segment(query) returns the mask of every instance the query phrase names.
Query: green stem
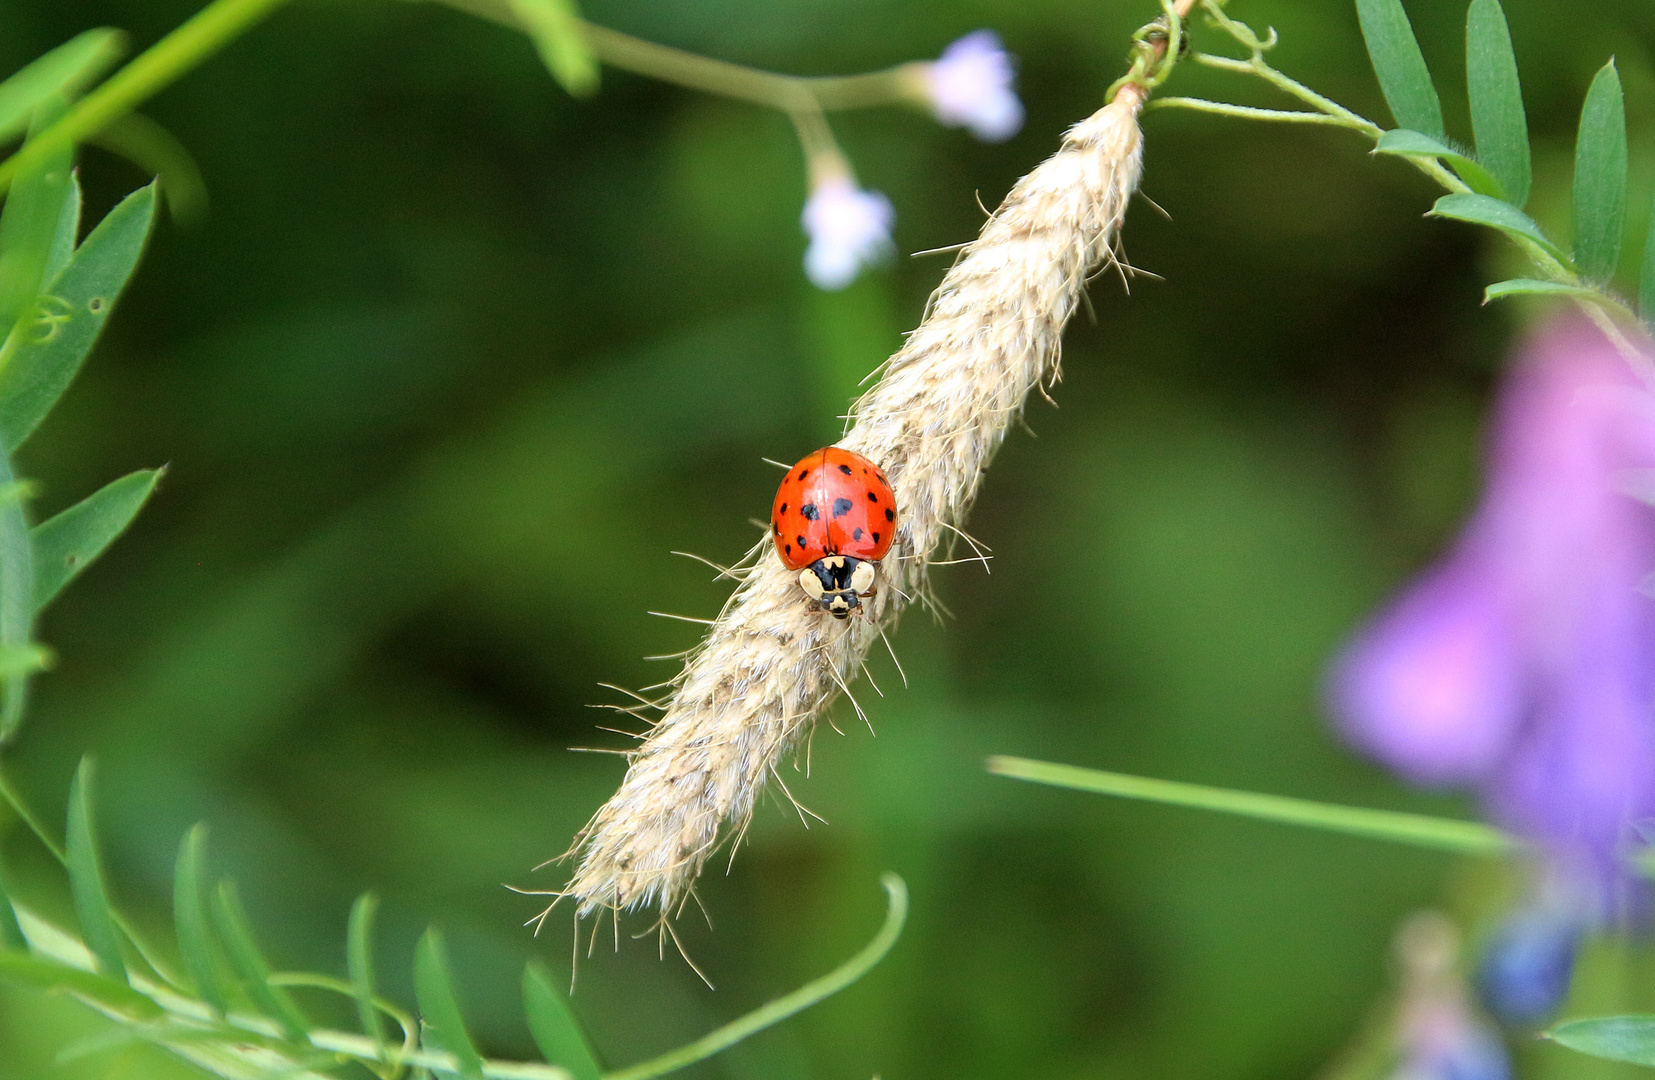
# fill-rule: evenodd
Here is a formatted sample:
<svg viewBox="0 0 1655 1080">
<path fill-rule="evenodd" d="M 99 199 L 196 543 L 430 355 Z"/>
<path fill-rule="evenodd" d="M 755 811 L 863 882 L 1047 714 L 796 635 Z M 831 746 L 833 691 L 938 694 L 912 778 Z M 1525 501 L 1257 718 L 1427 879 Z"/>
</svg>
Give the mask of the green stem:
<svg viewBox="0 0 1655 1080">
<path fill-rule="evenodd" d="M 1283 122 L 1316 124 L 1350 128 L 1350 124 L 1343 119 L 1320 112 L 1281 110 L 1259 108 L 1185 97 L 1166 97 L 1151 100 L 1145 108 L 1177 107 L 1203 112 L 1249 119 Z"/>
<path fill-rule="evenodd" d="M 6 186 L 20 172 L 68 146 L 86 140 L 180 77 L 279 6 L 285 0 L 215 0 L 128 64 L 76 104 L 61 119 L 0 164 L 0 189 Z"/>
<path fill-rule="evenodd" d="M 901 933 L 908 909 L 908 894 L 902 879 L 893 874 L 885 874 L 881 881 L 888 894 L 888 909 L 884 924 L 872 941 L 842 966 L 757 1010 L 683 1047 L 647 1061 L 605 1074 L 601 1080 L 650 1080 L 709 1057 L 845 988 L 860 978 L 886 955 Z"/>
</svg>

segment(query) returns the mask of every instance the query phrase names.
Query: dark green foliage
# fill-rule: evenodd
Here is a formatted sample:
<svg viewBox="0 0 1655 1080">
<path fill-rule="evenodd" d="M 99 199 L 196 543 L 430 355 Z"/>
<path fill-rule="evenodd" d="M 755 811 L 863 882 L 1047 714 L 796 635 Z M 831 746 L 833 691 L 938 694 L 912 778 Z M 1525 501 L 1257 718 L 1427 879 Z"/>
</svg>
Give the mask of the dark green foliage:
<svg viewBox="0 0 1655 1080">
<path fill-rule="evenodd" d="M 70 790 L 65 843 L 70 884 L 83 936 L 101 973 L 118 979 L 125 976 L 126 970 L 119 943 L 119 935 L 112 912 L 96 836 L 93 806 L 93 787 L 94 767 L 91 758 L 83 758 Z"/>
<path fill-rule="evenodd" d="M 256 942 L 234 882 L 226 880 L 220 882 L 212 898 L 213 921 L 230 963 L 240 978 L 240 987 L 260 1012 L 278 1023 L 290 1038 L 302 1041 L 311 1026 L 284 987 L 273 985 L 271 968 Z"/>
<path fill-rule="evenodd" d="M 1438 159 L 1447 163 L 1462 180 L 1476 193 L 1502 199 L 1506 198 L 1506 188 L 1494 175 L 1479 162 L 1437 140 L 1418 132 L 1405 129 L 1399 129 L 1382 133 L 1374 149 L 1378 153 L 1409 157 L 1421 157 Z"/>
<path fill-rule="evenodd" d="M 458 1061 L 460 1074 L 471 1080 L 482 1077 L 482 1060 L 468 1034 L 452 983 L 443 936 L 436 927 L 429 927 L 416 946 L 414 962 L 414 982 L 421 1015 L 422 1044 L 448 1052 Z"/>
<path fill-rule="evenodd" d="M 1616 65 L 1611 61 L 1598 71 L 1589 89 L 1582 110 L 1576 148 L 1572 194 L 1574 218 L 1574 256 L 1583 276 L 1592 281 L 1606 282 L 1613 277 L 1618 264 L 1624 223 L 1627 177 L 1627 144 L 1623 95 Z"/>
<path fill-rule="evenodd" d="M 532 962 L 525 967 L 522 982 L 523 1005 L 530 1031 L 543 1057 L 550 1063 L 568 1068 L 577 1080 L 598 1080 L 601 1071 L 595 1056 L 566 999 L 553 982 L 553 977 L 543 964 Z"/>
<path fill-rule="evenodd" d="M 4 860 L 0 858 L 0 951 L 9 950 L 22 950 L 25 946 L 25 940 L 15 914 L 11 898 L 11 891 L 7 881 L 8 873 L 5 868 Z"/>
<path fill-rule="evenodd" d="M 82 970 L 51 961 L 13 953 L 0 953 L 0 980 L 10 981 L 49 991 L 67 991 L 83 997 L 136 1021 L 151 1021 L 159 1019 L 164 1011 L 149 998 L 116 979 Z"/>
<path fill-rule="evenodd" d="M 1566 260 L 1566 254 L 1547 237 L 1531 218 L 1505 201 L 1478 194 L 1449 194 L 1437 199 L 1429 213 L 1434 216 L 1443 217 L 1488 226 L 1515 238 L 1531 242 L 1555 257 Z"/>
<path fill-rule="evenodd" d="M 347 932 L 347 966 L 362 1030 L 372 1038 L 382 1054 L 387 1044 L 384 1019 L 374 1004 L 375 981 L 372 938 L 374 917 L 378 907 L 378 899 L 373 893 L 365 893 L 358 897 L 351 908 Z"/>
<path fill-rule="evenodd" d="M 1520 208 L 1527 202 L 1531 183 L 1530 149 L 1526 117 L 1516 63 L 1505 15 L 1498 0 L 1472 0 L 1468 10 L 1466 29 L 1466 60 L 1470 110 L 1479 161 L 1501 182 L 1507 200 Z"/>
<path fill-rule="evenodd" d="M 34 528 L 30 534 L 35 585 L 33 599 L 37 611 L 49 604 L 59 591 L 102 553 L 131 523 L 161 477 L 163 470 L 141 470 L 112 482 L 92 495 Z"/>
<path fill-rule="evenodd" d="M 9 140 L 29 127 L 31 117 L 42 104 L 59 95 L 71 94 L 87 85 L 114 61 L 121 51 L 121 34 L 111 29 L 93 29 L 84 32 L 30 62 L 0 84 L 0 140 Z"/>
<path fill-rule="evenodd" d="M 1399 0 L 1357 0 L 1356 4 L 1362 32 L 1376 76 L 1398 127 L 1416 130 L 1440 141 L 1446 137 L 1440 101 L 1409 20 Z"/>
</svg>

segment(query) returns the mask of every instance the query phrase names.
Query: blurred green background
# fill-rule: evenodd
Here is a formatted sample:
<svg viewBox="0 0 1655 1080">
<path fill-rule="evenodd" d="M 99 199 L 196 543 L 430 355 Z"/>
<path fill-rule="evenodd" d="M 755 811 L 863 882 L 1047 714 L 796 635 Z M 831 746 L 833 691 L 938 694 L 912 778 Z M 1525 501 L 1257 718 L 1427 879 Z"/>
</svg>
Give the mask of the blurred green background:
<svg viewBox="0 0 1655 1080">
<path fill-rule="evenodd" d="M 538 906 L 500 887 L 561 885 L 554 857 L 621 777 L 621 760 L 568 748 L 627 746 L 589 706 L 673 673 L 640 657 L 688 648 L 698 631 L 647 609 L 711 616 L 726 590 L 676 549 L 728 562 L 751 544 L 784 462 L 833 438 L 856 383 L 915 325 L 948 257 L 900 257 L 838 295 L 812 290 L 799 269 L 804 166 L 780 116 L 610 71 L 596 99 L 572 102 L 550 81 L 525 38 L 432 4 L 299 0 L 148 106 L 197 156 L 213 201 L 198 225 L 164 224 L 87 372 L 21 458 L 45 516 L 125 470 L 168 462 L 171 472 L 132 532 L 51 610 L 41 633 L 59 654 L 11 765 L 54 822 L 76 759 L 96 752 L 110 864 L 120 896 L 147 921 L 164 922 L 178 836 L 200 819 L 280 964 L 339 970 L 348 902 L 369 887 L 385 897 L 383 967 L 405 1001 L 413 938 L 432 919 L 447 927 L 469 1010 L 489 1052 L 526 1057 L 515 976 L 529 953 L 568 972 L 571 928 L 560 915 L 536 941 L 520 925 Z M 1290 1077 L 1315 1075 L 1348 1042 L 1388 985 L 1387 939 L 1405 912 L 1442 900 L 1467 871 L 1433 854 L 1023 785 L 984 774 L 984 755 L 1006 753 L 1366 805 L 1469 813 L 1463 801 L 1413 793 L 1339 747 L 1317 707 L 1322 667 L 1345 633 L 1446 540 L 1475 495 L 1482 409 L 1503 357 L 1534 307 L 1479 307 L 1481 284 L 1516 267 L 1480 231 L 1420 218 L 1436 191 L 1402 162 L 1369 158 L 1350 136 L 1164 111 L 1147 116 L 1144 193 L 1124 232 L 1132 263 L 1165 279 L 1101 280 L 1067 340 L 1058 410 L 1037 399 L 989 473 L 969 526 L 996 559 L 936 572 L 951 621 L 911 612 L 893 639 L 911 685 L 880 655 L 857 692 L 877 739 L 841 704 L 791 790 L 832 824 L 803 828 L 790 807 L 769 798 L 727 877 L 718 861 L 699 892 L 717 930 L 686 917 L 681 933 L 716 992 L 649 940 L 602 941 L 581 967 L 576 1005 L 612 1067 L 674 1046 L 837 964 L 878 925 L 880 870 L 905 876 L 916 903 L 908 934 L 885 964 L 845 994 L 685 1075 L 710 1078 Z M 968 240 L 989 205 L 1099 102 L 1154 4 L 1065 0 L 819 0 L 806 4 L 589 0 L 588 17 L 638 35 L 769 69 L 827 75 L 933 56 L 962 32 L 992 26 L 1020 58 L 1027 127 L 993 148 L 901 109 L 841 115 L 834 125 L 866 185 L 890 194 L 901 253 Z M 1655 5 L 1508 0 L 1536 148 L 1535 216 L 1564 235 L 1574 122 L 1591 73 L 1613 52 L 1629 92 L 1635 226 L 1645 218 L 1655 174 Z M 1387 118 L 1345 0 L 1232 0 L 1234 16 L 1281 31 L 1277 65 L 1367 116 Z M 0 1077 L 184 1077 L 194 1072 L 146 1050 L 53 1066 L 56 1049 L 98 1022 L 72 1003 L 0 990 Z M 9 0 L 0 6 L 0 68 L 9 71 L 84 28 L 112 24 L 146 47 L 199 6 L 191 0 Z M 1409 5 L 1439 84 L 1461 83 L 1463 3 Z M 82 156 L 90 216 L 147 178 L 95 148 Z M 1168 91 L 1274 104 L 1239 78 L 1185 67 Z M 51 875 L 19 829 L 6 842 L 27 893 L 51 906 Z M 1602 1076 L 1597 1065 L 1542 1047 L 1536 1071 Z M 1469 138 L 1462 93 L 1444 89 L 1451 132 Z"/>
</svg>

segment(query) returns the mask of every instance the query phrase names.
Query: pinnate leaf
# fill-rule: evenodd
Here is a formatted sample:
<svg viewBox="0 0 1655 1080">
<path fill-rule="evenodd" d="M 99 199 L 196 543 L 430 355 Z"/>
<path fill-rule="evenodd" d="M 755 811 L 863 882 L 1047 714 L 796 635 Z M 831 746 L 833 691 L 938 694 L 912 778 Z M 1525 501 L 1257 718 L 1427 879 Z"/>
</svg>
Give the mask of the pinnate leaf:
<svg viewBox="0 0 1655 1080">
<path fill-rule="evenodd" d="M 1584 1019 L 1564 1023 L 1546 1033 L 1546 1037 L 1566 1047 L 1596 1057 L 1655 1067 L 1655 1016 L 1628 1015 Z"/>
<path fill-rule="evenodd" d="M 532 961 L 524 969 L 522 991 L 526 1018 L 535 1043 L 548 1063 L 569 1069 L 576 1080 L 598 1080 L 601 1071 L 594 1054 L 564 995 L 558 990 L 549 971 L 541 964 Z"/>
<path fill-rule="evenodd" d="M 1499 0 L 1472 0 L 1467 14 L 1466 55 L 1469 101 L 1478 159 L 1499 180 L 1511 204 L 1520 207 L 1526 203 L 1531 185 L 1530 146 L 1518 72 L 1506 19 Z"/>
<path fill-rule="evenodd" d="M 416 947 L 414 974 L 416 994 L 423 1022 L 423 1040 L 428 1047 L 448 1052 L 456 1059 L 461 1074 L 471 1080 L 481 1079 L 483 1063 L 468 1034 L 453 986 L 443 936 L 434 925 L 426 931 Z"/>
<path fill-rule="evenodd" d="M 372 927 L 378 904 L 377 897 L 373 893 L 364 893 L 354 902 L 349 918 L 347 936 L 347 966 L 360 1020 L 364 1033 L 371 1037 L 382 1054 L 386 1043 L 386 1032 L 383 1018 L 374 1004 L 375 980 L 372 945 Z"/>
<path fill-rule="evenodd" d="M 257 1009 L 279 1025 L 292 1039 L 305 1039 L 310 1025 L 285 989 L 272 983 L 270 966 L 258 947 L 234 882 L 225 880 L 220 882 L 213 898 L 214 920 L 231 964 L 241 978 L 243 988 Z"/>
<path fill-rule="evenodd" d="M 27 699 L 28 675 L 36 665 L 28 663 L 30 657 L 42 657 L 32 640 L 35 584 L 32 544 L 21 498 L 0 502 L 0 654 L 11 660 L 24 661 L 15 672 L 0 676 L 0 744 L 14 737 L 22 722 Z M 0 451 L 0 490 L 13 490 L 17 484 L 8 456 Z"/>
<path fill-rule="evenodd" d="M 1408 18 L 1400 0 L 1356 0 L 1359 20 L 1370 58 L 1382 91 L 1398 126 L 1420 131 L 1441 141 L 1445 136 L 1440 100 Z"/>
<path fill-rule="evenodd" d="M 82 759 L 71 786 L 66 829 L 66 858 L 71 890 L 84 939 L 95 960 L 100 973 L 124 979 L 126 971 L 96 840 L 92 793 L 94 774 L 92 758 Z"/>
<path fill-rule="evenodd" d="M 1449 164 L 1474 192 L 1499 199 L 1506 198 L 1506 190 L 1496 177 L 1479 162 L 1444 143 L 1419 132 L 1406 129 L 1396 129 L 1382 134 L 1373 152 L 1406 157 L 1425 157 L 1443 160 Z"/>
<path fill-rule="evenodd" d="M 1627 143 L 1623 94 L 1613 59 L 1598 71 L 1585 98 L 1577 140 L 1573 189 L 1575 261 L 1587 279 L 1603 282 L 1612 278 L 1618 264 L 1624 220 L 1627 177 Z"/>
<path fill-rule="evenodd" d="M 1520 210 L 1504 201 L 1477 194 L 1456 193 L 1443 196 L 1437 200 L 1429 214 L 1492 227 L 1512 237 L 1519 237 L 1532 241 L 1560 260 L 1568 262 L 1566 254 L 1543 233 L 1535 222 Z"/>
<path fill-rule="evenodd" d="M 206 826 L 198 823 L 186 835 L 180 846 L 175 870 L 174 904 L 175 924 L 179 948 L 186 970 L 195 983 L 199 996 L 222 1016 L 228 1011 L 228 1001 L 207 909 L 205 868 Z"/>
<path fill-rule="evenodd" d="M 118 980 L 46 959 L 12 953 L 0 953 L 0 979 L 47 991 L 66 991 L 139 1021 L 159 1020 L 164 1014 L 162 1008 L 151 999 Z"/>
<path fill-rule="evenodd" d="M 78 241 L 81 217 L 83 206 L 82 193 L 77 172 L 71 168 L 63 196 L 42 279 L 43 285 L 48 289 L 69 262 Z"/>
<path fill-rule="evenodd" d="M 113 482 L 31 530 L 34 570 L 33 603 L 37 611 L 42 609 L 76 576 L 94 560 L 125 530 L 154 489 L 164 470 L 139 470 Z"/>
</svg>

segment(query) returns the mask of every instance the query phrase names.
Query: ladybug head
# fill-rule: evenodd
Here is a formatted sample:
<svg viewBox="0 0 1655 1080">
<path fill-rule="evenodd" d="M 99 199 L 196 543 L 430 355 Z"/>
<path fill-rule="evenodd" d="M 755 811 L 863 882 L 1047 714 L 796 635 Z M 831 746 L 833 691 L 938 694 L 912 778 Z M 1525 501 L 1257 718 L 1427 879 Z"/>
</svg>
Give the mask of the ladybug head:
<svg viewBox="0 0 1655 1080">
<path fill-rule="evenodd" d="M 801 588 L 823 610 L 840 619 L 846 618 L 852 610 L 860 606 L 860 598 L 873 595 L 875 591 L 876 563 L 838 555 L 828 555 L 802 570 L 798 578 Z"/>
</svg>

